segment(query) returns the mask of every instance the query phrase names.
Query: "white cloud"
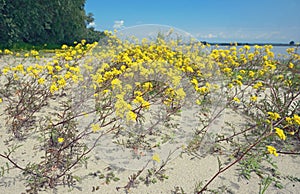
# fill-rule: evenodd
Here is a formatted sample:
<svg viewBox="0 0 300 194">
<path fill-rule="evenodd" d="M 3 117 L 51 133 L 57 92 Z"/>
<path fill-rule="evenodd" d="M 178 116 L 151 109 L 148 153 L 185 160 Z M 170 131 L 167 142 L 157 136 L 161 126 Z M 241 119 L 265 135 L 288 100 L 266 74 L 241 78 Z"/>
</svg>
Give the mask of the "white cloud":
<svg viewBox="0 0 300 194">
<path fill-rule="evenodd" d="M 94 22 L 92 22 L 88 24 L 88 27 L 96 27 L 96 23 Z"/>
<path fill-rule="evenodd" d="M 113 28 L 116 29 L 121 29 L 125 27 L 124 24 L 124 20 L 116 20 L 118 21 L 114 21 L 114 23 Z"/>
<path fill-rule="evenodd" d="M 210 33 L 206 34 L 199 33 L 195 35 L 197 38 L 204 39 L 208 39 L 217 38 L 218 36 L 218 35 Z"/>
<path fill-rule="evenodd" d="M 201 41 L 216 42 L 242 42 L 257 43 L 264 42 L 262 43 L 269 42 L 288 42 L 292 40 L 299 40 L 299 34 L 295 34 L 295 31 L 299 31 L 300 29 L 287 30 L 278 28 L 246 28 L 248 27 L 240 28 L 228 27 L 226 28 L 206 28 L 200 29 L 194 33 L 195 37 Z"/>
</svg>

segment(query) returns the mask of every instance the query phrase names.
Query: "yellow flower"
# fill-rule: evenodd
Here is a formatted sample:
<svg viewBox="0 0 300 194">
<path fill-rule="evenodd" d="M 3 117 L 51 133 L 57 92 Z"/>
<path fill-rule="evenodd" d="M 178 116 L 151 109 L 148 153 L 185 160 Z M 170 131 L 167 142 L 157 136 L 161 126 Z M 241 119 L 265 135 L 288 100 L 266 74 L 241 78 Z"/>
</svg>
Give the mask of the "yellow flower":
<svg viewBox="0 0 300 194">
<path fill-rule="evenodd" d="M 295 123 L 296 124 L 300 126 L 300 117 L 298 115 L 294 114 L 293 120 Z"/>
<path fill-rule="evenodd" d="M 184 92 L 183 88 L 180 88 L 174 92 L 176 92 L 176 95 L 177 99 L 184 99 L 186 95 L 185 90 Z M 209 87 L 208 84 L 207 87 Z"/>
<path fill-rule="evenodd" d="M 249 71 L 249 75 L 250 77 L 254 77 L 255 76 L 255 72 L 251 71 Z"/>
<path fill-rule="evenodd" d="M 86 42 L 86 40 L 84 38 L 82 41 L 81 39 L 81 43 L 83 46 Z"/>
<path fill-rule="evenodd" d="M 233 100 L 234 101 L 238 103 L 240 103 L 240 99 L 238 97 L 234 97 Z"/>
<path fill-rule="evenodd" d="M 17 71 L 23 72 L 24 70 L 24 66 L 21 64 L 20 64 L 16 66 L 15 69 Z"/>
<path fill-rule="evenodd" d="M 249 45 L 245 45 L 244 47 L 246 51 L 247 49 L 247 51 L 250 50 L 250 46 Z"/>
<path fill-rule="evenodd" d="M 118 79 L 116 78 L 112 80 L 111 83 L 113 90 L 116 86 L 121 87 L 121 83 L 123 83 Z"/>
<path fill-rule="evenodd" d="M 56 82 L 58 83 L 58 84 L 60 88 L 65 86 L 66 84 L 66 82 L 64 78 L 62 78 Z"/>
<path fill-rule="evenodd" d="M 143 84 L 143 89 L 147 91 L 150 90 L 152 90 L 153 86 L 151 82 L 147 82 Z"/>
<path fill-rule="evenodd" d="M 292 81 L 290 80 L 284 80 L 284 84 L 287 86 L 291 86 L 292 85 Z"/>
<path fill-rule="evenodd" d="M 58 143 L 63 143 L 64 142 L 64 138 L 62 137 L 58 137 L 58 140 L 57 138 Z"/>
<path fill-rule="evenodd" d="M 160 163 L 160 156 L 156 153 L 154 153 L 152 157 L 152 160 L 157 162 Z"/>
<path fill-rule="evenodd" d="M 50 87 L 50 92 L 53 93 L 58 90 L 58 88 L 55 82 L 54 81 Z"/>
<path fill-rule="evenodd" d="M 284 78 L 284 76 L 282 75 L 278 75 L 276 78 L 280 80 L 283 80 Z"/>
<path fill-rule="evenodd" d="M 188 66 L 186 68 L 187 72 L 192 72 L 193 74 L 194 71 L 192 67 Z"/>
<path fill-rule="evenodd" d="M 257 96 L 251 96 L 250 100 L 254 102 L 255 101 L 257 101 Z"/>
<path fill-rule="evenodd" d="M 39 52 L 35 50 L 31 50 L 31 54 L 34 56 L 40 55 L 39 54 Z"/>
<path fill-rule="evenodd" d="M 231 83 L 229 83 L 228 86 L 229 89 L 233 88 L 235 86 Z"/>
<path fill-rule="evenodd" d="M 190 81 L 190 82 L 196 86 L 198 86 L 198 80 L 194 78 Z"/>
<path fill-rule="evenodd" d="M 137 116 L 133 111 L 129 111 L 126 116 L 128 122 L 129 121 L 135 121 L 137 117 Z"/>
<path fill-rule="evenodd" d="M 73 58 L 70 56 L 66 56 L 65 59 L 67 61 L 71 61 Z"/>
<path fill-rule="evenodd" d="M 244 70 L 240 70 L 241 75 L 242 74 L 245 74 L 247 72 Z"/>
<path fill-rule="evenodd" d="M 209 89 L 206 87 L 205 86 L 198 88 L 197 86 L 196 91 L 202 93 L 200 94 L 205 94 L 209 92 Z"/>
<path fill-rule="evenodd" d="M 287 132 L 288 134 L 293 135 L 295 134 L 295 131 L 290 131 L 292 132 Z"/>
<path fill-rule="evenodd" d="M 267 146 L 267 149 L 270 154 L 272 154 L 277 157 L 278 155 L 276 148 L 275 148 L 272 146 Z"/>
<path fill-rule="evenodd" d="M 7 49 L 5 49 L 4 52 L 4 54 L 9 55 L 13 54 L 13 52 Z"/>
<path fill-rule="evenodd" d="M 293 125 L 292 121 L 292 118 L 290 117 L 286 117 L 285 119 L 287 123 L 291 125 L 292 123 Z"/>
<path fill-rule="evenodd" d="M 1 97 L 0 99 L 0 103 L 4 102 L 3 101 Z"/>
<path fill-rule="evenodd" d="M 57 71 L 61 71 L 62 69 L 62 67 L 58 65 L 56 65 L 55 68 Z"/>
<path fill-rule="evenodd" d="M 73 74 L 69 71 L 67 71 L 64 76 L 65 80 L 66 79 L 72 78 Z"/>
<path fill-rule="evenodd" d="M 8 67 L 6 67 L 2 69 L 2 72 L 5 76 L 10 70 L 10 68 Z"/>
<path fill-rule="evenodd" d="M 142 104 L 142 107 L 148 109 L 150 108 L 150 103 L 148 101 L 144 101 Z"/>
<path fill-rule="evenodd" d="M 53 74 L 53 66 L 47 65 L 46 67 L 48 71 L 48 74 Z"/>
<path fill-rule="evenodd" d="M 274 113 L 272 112 L 268 112 L 269 116 L 272 120 L 276 121 L 280 118 L 281 118 L 279 114 L 275 112 Z"/>
<path fill-rule="evenodd" d="M 252 87 L 255 89 L 257 89 L 263 86 L 262 82 L 258 81 L 260 82 L 258 82 Z"/>
<path fill-rule="evenodd" d="M 44 78 L 40 78 L 39 80 L 38 78 L 38 82 L 41 86 L 42 85 L 45 83 L 45 79 Z"/>
<path fill-rule="evenodd" d="M 244 85 L 243 84 L 240 80 L 234 79 L 233 82 L 240 86 Z"/>
<path fill-rule="evenodd" d="M 294 68 L 294 64 L 290 62 L 289 64 L 289 68 L 292 68 L 290 69 Z"/>
<path fill-rule="evenodd" d="M 201 105 L 202 104 L 200 100 L 198 99 L 197 98 L 196 103 L 197 105 Z"/>
<path fill-rule="evenodd" d="M 240 80 L 244 79 L 243 78 L 241 75 L 237 75 L 237 79 Z"/>
<path fill-rule="evenodd" d="M 135 96 L 137 97 L 132 101 L 135 103 L 140 104 L 138 103 L 143 103 L 144 101 L 143 97 L 139 96 Z"/>
<path fill-rule="evenodd" d="M 64 50 L 68 48 L 68 46 L 64 44 L 64 46 L 63 44 L 61 48 Z"/>
<path fill-rule="evenodd" d="M 76 50 L 72 50 L 71 53 L 72 56 L 76 55 L 77 51 Z"/>
<path fill-rule="evenodd" d="M 285 135 L 283 130 L 279 128 L 275 127 L 276 134 L 277 134 L 280 139 L 285 140 L 286 139 L 286 135 Z"/>
<path fill-rule="evenodd" d="M 96 124 L 92 124 L 91 126 L 92 130 L 94 133 L 100 130 L 101 129 L 98 123 Z"/>
</svg>

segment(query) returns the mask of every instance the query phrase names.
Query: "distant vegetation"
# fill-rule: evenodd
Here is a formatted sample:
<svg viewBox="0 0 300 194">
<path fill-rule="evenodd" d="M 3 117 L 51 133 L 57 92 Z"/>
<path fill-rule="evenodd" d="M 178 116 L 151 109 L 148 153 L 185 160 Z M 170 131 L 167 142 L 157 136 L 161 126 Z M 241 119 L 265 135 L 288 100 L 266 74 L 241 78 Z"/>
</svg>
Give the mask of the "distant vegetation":
<svg viewBox="0 0 300 194">
<path fill-rule="evenodd" d="M 94 21 L 93 14 L 86 14 L 84 8 L 85 0 L 66 0 L 62 1 L 58 0 L 38 0 L 40 1 L 32 0 L 0 0 L 0 48 L 30 48 L 33 46 L 40 48 L 54 48 L 64 44 L 73 44 L 74 41 L 78 41 L 85 38 L 89 42 L 98 41 L 103 34 L 102 32 L 97 31 L 93 28 L 87 26 Z"/>
<path fill-rule="evenodd" d="M 293 41 L 291 41 L 288 43 L 255 43 L 239 42 L 232 43 L 224 42 L 210 42 L 202 41 L 201 43 L 205 45 L 209 44 L 210 45 L 228 46 L 234 46 L 232 45 L 239 46 L 246 46 L 244 45 L 255 46 L 255 45 L 262 46 L 268 45 L 277 46 L 297 46 L 298 44 Z"/>
</svg>

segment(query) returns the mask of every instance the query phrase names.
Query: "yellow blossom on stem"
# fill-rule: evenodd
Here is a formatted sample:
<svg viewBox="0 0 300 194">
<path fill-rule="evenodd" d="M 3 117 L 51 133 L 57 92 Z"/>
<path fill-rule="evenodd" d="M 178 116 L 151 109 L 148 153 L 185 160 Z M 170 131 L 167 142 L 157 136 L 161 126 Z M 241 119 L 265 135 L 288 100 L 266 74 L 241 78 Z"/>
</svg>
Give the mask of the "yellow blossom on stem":
<svg viewBox="0 0 300 194">
<path fill-rule="evenodd" d="M 58 88 L 55 82 L 54 81 L 50 87 L 50 92 L 53 93 L 58 90 Z"/>
<path fill-rule="evenodd" d="M 240 86 L 244 85 L 243 84 L 240 80 L 234 79 L 233 82 Z"/>
<path fill-rule="evenodd" d="M 148 109 L 150 108 L 150 103 L 148 101 L 144 101 L 142 104 L 142 107 Z"/>
<path fill-rule="evenodd" d="M 250 100 L 254 102 L 257 101 L 257 96 L 253 95 L 255 96 L 252 96 L 251 95 Z"/>
<path fill-rule="evenodd" d="M 243 77 L 241 75 L 237 75 L 237 79 L 239 80 L 243 80 Z"/>
<path fill-rule="evenodd" d="M 92 130 L 94 133 L 100 130 L 101 129 L 98 123 L 96 124 L 92 124 L 91 126 Z"/>
<path fill-rule="evenodd" d="M 147 82 L 143 84 L 143 89 L 147 91 L 150 90 L 152 90 L 153 86 L 151 82 Z"/>
<path fill-rule="evenodd" d="M 277 157 L 278 155 L 276 148 L 275 148 L 272 146 L 267 146 L 267 149 L 270 154 L 272 154 Z"/>
<path fill-rule="evenodd" d="M 113 90 L 116 86 L 121 87 L 121 82 L 122 84 L 121 80 L 120 80 L 116 78 L 112 80 L 111 83 Z"/>
<path fill-rule="evenodd" d="M 136 121 L 137 116 L 133 111 L 129 111 L 126 116 L 127 121 Z"/>
<path fill-rule="evenodd" d="M 67 50 L 68 46 L 64 44 L 65 45 L 62 45 L 61 49 L 65 50 L 66 48 Z"/>
<path fill-rule="evenodd" d="M 66 56 L 65 59 L 67 61 L 71 61 L 73 58 L 70 56 Z"/>
<path fill-rule="evenodd" d="M 58 140 L 57 138 L 58 143 L 63 143 L 64 142 L 64 138 L 62 137 L 58 137 Z"/>
<path fill-rule="evenodd" d="M 209 92 L 209 89 L 206 87 L 205 86 L 198 88 L 197 86 L 196 91 L 202 93 L 200 94 L 205 94 Z"/>
<path fill-rule="evenodd" d="M 233 100 L 234 101 L 238 103 L 240 103 L 240 99 L 238 97 L 234 97 Z"/>
<path fill-rule="evenodd" d="M 56 65 L 55 68 L 57 71 L 61 71 L 62 69 L 62 67 L 58 65 Z"/>
<path fill-rule="evenodd" d="M 280 118 L 281 118 L 279 114 L 275 112 L 268 112 L 269 117 L 273 120 L 276 121 Z"/>
<path fill-rule="evenodd" d="M 258 81 L 260 82 L 258 82 L 252 87 L 255 89 L 257 89 L 263 86 L 262 82 Z"/>
<path fill-rule="evenodd" d="M 250 46 L 248 45 L 246 45 L 244 46 L 245 50 L 249 51 L 250 50 Z"/>
<path fill-rule="evenodd" d="M 229 83 L 228 86 L 229 89 L 233 88 L 235 86 L 231 83 Z"/>
<path fill-rule="evenodd" d="M 291 121 L 293 121 L 291 117 L 286 117 L 285 119 L 288 124 L 291 125 L 294 123 Z"/>
<path fill-rule="evenodd" d="M 45 83 L 45 79 L 44 78 L 40 78 L 39 80 L 38 78 L 38 84 L 43 85 Z"/>
<path fill-rule="evenodd" d="M 296 114 L 294 114 L 293 119 L 294 123 L 300 126 L 300 117 Z"/>
<path fill-rule="evenodd" d="M 194 78 L 190 81 L 190 82 L 196 86 L 198 86 L 198 80 Z"/>
<path fill-rule="evenodd" d="M 60 88 L 64 87 L 66 84 L 66 82 L 64 78 L 62 78 L 57 81 L 57 82 Z"/>
<path fill-rule="evenodd" d="M 295 133 L 295 131 L 286 132 L 289 134 L 292 135 L 296 134 Z"/>
<path fill-rule="evenodd" d="M 286 135 L 285 135 L 283 130 L 279 128 L 275 127 L 276 134 L 277 134 L 280 139 L 285 140 L 286 139 Z"/>
<path fill-rule="evenodd" d="M 247 72 L 244 70 L 240 70 L 241 75 L 242 74 L 245 74 Z"/>
<path fill-rule="evenodd" d="M 158 162 L 159 163 L 160 162 L 160 158 L 159 154 L 155 153 L 154 153 L 152 157 L 152 160 Z"/>
<path fill-rule="evenodd" d="M 255 72 L 251 71 L 249 71 L 248 75 L 249 73 L 249 77 L 254 77 L 255 76 Z"/>
<path fill-rule="evenodd" d="M 31 54 L 34 56 L 40 55 L 39 54 L 39 52 L 35 50 L 31 50 Z"/>
<path fill-rule="evenodd" d="M 8 67 L 6 67 L 2 69 L 2 72 L 5 76 L 10 70 L 10 68 Z"/>
</svg>

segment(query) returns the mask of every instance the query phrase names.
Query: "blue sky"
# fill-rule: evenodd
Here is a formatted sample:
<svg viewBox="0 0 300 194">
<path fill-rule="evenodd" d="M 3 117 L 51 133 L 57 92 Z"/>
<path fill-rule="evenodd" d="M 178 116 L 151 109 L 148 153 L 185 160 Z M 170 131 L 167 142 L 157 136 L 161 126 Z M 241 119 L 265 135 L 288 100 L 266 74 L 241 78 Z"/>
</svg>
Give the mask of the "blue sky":
<svg viewBox="0 0 300 194">
<path fill-rule="evenodd" d="M 220 41 L 227 42 L 232 42 L 236 41 L 243 42 L 280 42 L 287 43 L 291 41 L 300 42 L 300 0 L 107 0 L 103 1 L 95 0 L 87 0 L 85 7 L 86 12 L 93 12 L 95 19 L 95 27 L 99 30 L 113 30 L 114 28 L 121 29 L 138 25 L 147 24 L 156 24 L 172 26 L 190 33 L 195 37 L 201 41 L 216 42 Z"/>
</svg>

